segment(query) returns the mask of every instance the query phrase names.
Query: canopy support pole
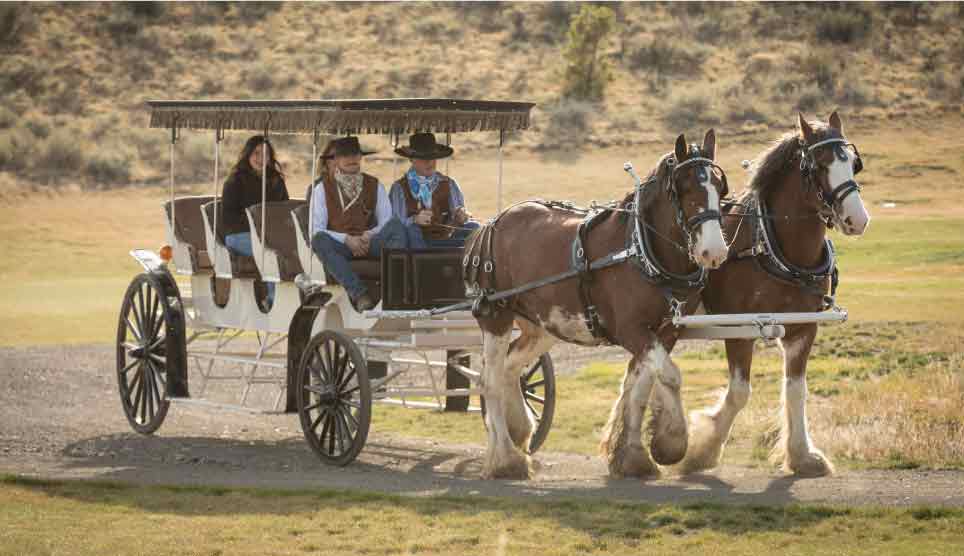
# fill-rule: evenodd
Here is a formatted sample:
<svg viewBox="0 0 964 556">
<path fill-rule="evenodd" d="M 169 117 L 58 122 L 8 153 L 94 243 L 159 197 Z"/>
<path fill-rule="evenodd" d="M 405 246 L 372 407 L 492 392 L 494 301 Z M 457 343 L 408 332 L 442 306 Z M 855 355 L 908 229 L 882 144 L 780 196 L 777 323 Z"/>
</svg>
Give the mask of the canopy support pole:
<svg viewBox="0 0 964 556">
<path fill-rule="evenodd" d="M 500 129 L 499 136 L 498 159 L 498 175 L 497 198 L 497 214 L 501 214 L 503 203 L 503 148 L 505 137 L 505 131 Z"/>
<path fill-rule="evenodd" d="M 399 135 L 397 131 L 394 131 L 391 140 L 391 144 L 393 152 L 392 180 L 398 179 L 397 169 L 398 161 L 398 154 L 394 152 L 398 147 Z"/>
<path fill-rule="evenodd" d="M 261 239 L 260 246 L 261 268 L 265 268 L 265 248 L 267 241 L 266 216 L 266 207 L 267 167 L 267 162 L 271 149 L 268 140 L 268 136 L 270 119 L 270 115 L 265 124 L 264 141 L 262 144 L 262 199 L 261 222 Z"/>
<path fill-rule="evenodd" d="M 220 211 L 219 200 L 219 163 L 220 143 L 223 138 L 223 131 L 219 125 L 215 131 L 214 174 L 213 183 L 215 207 L 214 214 L 214 237 L 218 238 L 218 215 Z M 215 253 L 211 260 L 217 260 L 217 253 Z M 215 249 L 219 249 L 216 239 L 215 241 Z"/>
<path fill-rule="evenodd" d="M 449 171 L 449 167 L 451 156 L 445 158 L 445 174 L 450 175 Z M 451 133 L 446 131 L 446 146 L 450 146 L 451 142 Z"/>
<path fill-rule="evenodd" d="M 308 237 L 309 246 L 311 246 L 312 240 L 314 217 L 312 202 L 315 190 L 318 155 L 317 150 L 318 146 L 319 132 L 317 127 L 313 130 L 312 149 L 312 160 L 309 192 L 307 201 L 308 205 L 309 218 Z M 309 267 L 308 271 L 309 279 L 313 274 L 313 263 L 315 256 L 309 257 Z"/>
<path fill-rule="evenodd" d="M 175 194 L 175 145 L 178 139 L 177 121 L 172 122 L 171 133 L 170 156 L 170 194 L 171 216 L 171 220 L 172 238 L 173 242 L 177 242 L 176 231 L 176 217 Z"/>
</svg>

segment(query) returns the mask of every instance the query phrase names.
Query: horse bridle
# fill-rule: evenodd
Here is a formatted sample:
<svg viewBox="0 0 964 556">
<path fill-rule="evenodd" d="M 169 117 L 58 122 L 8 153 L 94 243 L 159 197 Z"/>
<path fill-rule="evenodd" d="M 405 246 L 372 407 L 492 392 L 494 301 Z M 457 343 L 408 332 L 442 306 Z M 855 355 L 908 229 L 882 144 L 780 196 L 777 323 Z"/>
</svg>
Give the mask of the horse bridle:
<svg viewBox="0 0 964 556">
<path fill-rule="evenodd" d="M 692 257 L 693 236 L 703 223 L 710 220 L 721 221 L 721 213 L 719 209 L 707 209 L 686 220 L 679 198 L 677 179 L 680 171 L 690 165 L 696 166 L 697 178 L 699 183 L 706 182 L 711 168 L 719 171 L 723 189 L 720 195 L 721 200 L 728 195 L 728 185 L 725 172 L 714 160 L 704 157 L 698 146 L 691 145 L 690 151 L 691 157 L 677 165 L 674 157 L 670 157 L 666 162 L 672 169 L 667 185 L 670 198 L 676 212 L 676 220 L 686 238 L 688 254 Z"/>
<path fill-rule="evenodd" d="M 839 137 L 835 137 L 817 142 L 812 145 L 801 147 L 800 171 L 810 188 L 815 188 L 821 201 L 828 210 L 834 215 L 836 214 L 836 207 L 841 205 L 844 199 L 852 193 L 862 191 L 859 185 L 853 178 L 840 184 L 827 193 L 815 183 L 814 176 L 818 166 L 815 156 L 815 150 L 826 145 L 832 145 L 834 155 L 838 160 L 846 161 L 847 157 L 843 149 L 850 147 L 855 155 L 853 171 L 855 177 L 863 168 L 862 160 L 856 146 Z M 825 221 L 828 227 L 832 227 L 832 222 L 828 217 Z"/>
</svg>

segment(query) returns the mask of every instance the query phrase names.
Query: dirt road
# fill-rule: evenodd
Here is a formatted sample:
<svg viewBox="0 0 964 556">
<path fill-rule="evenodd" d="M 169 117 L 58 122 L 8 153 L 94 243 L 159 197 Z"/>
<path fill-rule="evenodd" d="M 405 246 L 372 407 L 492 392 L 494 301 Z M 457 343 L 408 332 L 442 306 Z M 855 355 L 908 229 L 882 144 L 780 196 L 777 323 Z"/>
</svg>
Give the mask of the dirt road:
<svg viewBox="0 0 964 556">
<path fill-rule="evenodd" d="M 796 479 L 771 470 L 729 465 L 709 473 L 683 478 L 670 476 L 650 481 L 608 479 L 604 463 L 599 458 L 567 453 L 537 453 L 538 475 L 531 481 L 480 481 L 478 475 L 483 447 L 395 437 L 373 431 L 358 461 L 343 469 L 323 466 L 306 446 L 296 417 L 291 415 L 252 415 L 174 406 L 158 434 L 147 438 L 131 431 L 121 410 L 114 377 L 113 354 L 111 346 L 0 348 L 0 472 L 52 478 L 78 478 L 125 481 L 141 484 L 193 484 L 284 488 L 322 488 L 359 489 L 413 495 L 445 494 L 544 497 L 585 497 L 653 502 L 684 502 L 707 501 L 724 503 L 785 504 L 805 502 L 898 505 L 934 504 L 964 506 L 964 471 L 842 471 L 832 478 Z M 558 403 L 566 403 L 563 391 Z"/>
</svg>

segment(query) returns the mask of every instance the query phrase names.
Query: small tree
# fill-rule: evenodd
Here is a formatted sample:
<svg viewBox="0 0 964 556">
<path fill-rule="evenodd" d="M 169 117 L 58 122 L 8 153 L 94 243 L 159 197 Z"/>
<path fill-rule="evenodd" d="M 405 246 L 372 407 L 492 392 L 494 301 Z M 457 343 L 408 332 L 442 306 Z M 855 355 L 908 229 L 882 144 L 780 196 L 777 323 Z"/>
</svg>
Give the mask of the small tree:
<svg viewBox="0 0 964 556">
<path fill-rule="evenodd" d="M 563 55 L 567 64 L 564 76 L 564 85 L 563 96 L 581 100 L 601 100 L 604 95 L 605 85 L 610 76 L 608 64 L 601 54 L 606 39 L 614 24 L 614 14 L 608 7 L 583 4 L 579 12 L 571 21 L 567 36 L 567 42 Z"/>
</svg>

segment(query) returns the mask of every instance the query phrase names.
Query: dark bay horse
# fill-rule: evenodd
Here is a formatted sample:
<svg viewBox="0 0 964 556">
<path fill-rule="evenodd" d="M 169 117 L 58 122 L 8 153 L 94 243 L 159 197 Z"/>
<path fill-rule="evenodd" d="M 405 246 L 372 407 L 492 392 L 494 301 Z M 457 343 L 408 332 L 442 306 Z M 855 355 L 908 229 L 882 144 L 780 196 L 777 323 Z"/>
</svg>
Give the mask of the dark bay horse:
<svg viewBox="0 0 964 556">
<path fill-rule="evenodd" d="M 747 191 L 739 198 L 739 204 L 724 210 L 724 228 L 732 243 L 728 260 L 711 274 L 701 297 L 708 313 L 761 313 L 822 311 L 833 303 L 825 296 L 836 277 L 831 244 L 826 242 L 826 229 L 837 226 L 845 235 L 862 235 L 870 220 L 853 176 L 863 168 L 857 149 L 846 141 L 840 117 L 835 111 L 829 118 L 828 125 L 799 118 L 798 131 L 784 136 L 757 158 Z M 805 409 L 807 360 L 818 329 L 816 324 L 787 325 L 785 337 L 780 341 L 784 359 L 781 436 L 773 452 L 774 461 L 781 461 L 784 468 L 800 476 L 822 476 L 833 472 L 831 461 L 810 441 Z M 693 472 L 717 466 L 735 417 L 748 401 L 754 340 L 726 340 L 726 350 L 729 368 L 729 386 L 716 406 L 692 413 L 690 417 L 689 449 L 681 466 L 682 472 Z"/>
<path fill-rule="evenodd" d="M 521 287 L 616 254 L 617 263 L 569 279 L 541 286 L 486 305 L 485 311 L 474 310 L 483 333 L 483 393 L 486 404 L 487 449 L 482 477 L 526 478 L 530 472 L 530 460 L 526 450 L 535 424 L 519 387 L 519 376 L 525 367 L 560 341 L 590 346 L 609 342 L 622 346 L 633 354 L 603 441 L 612 474 L 640 476 L 657 468 L 641 441 L 641 425 L 650 394 L 654 392 L 652 457 L 664 464 L 679 462 L 686 450 L 686 419 L 680 396 L 681 376 L 657 332 L 676 300 L 696 304 L 705 269 L 718 267 L 727 253 L 719 222 L 719 200 L 725 192 L 725 175 L 713 161 L 716 153 L 715 133 L 708 130 L 701 146 L 687 144 L 683 135 L 678 136 L 674 152 L 664 155 L 643 185 L 614 208 L 590 220 L 585 213 L 557 203 L 530 201 L 511 207 L 474 234 L 466 244 L 466 287 L 488 293 Z M 513 340 L 513 323 L 517 324 L 522 334 Z M 573 244 L 577 234 L 584 239 L 581 244 Z"/>
</svg>

